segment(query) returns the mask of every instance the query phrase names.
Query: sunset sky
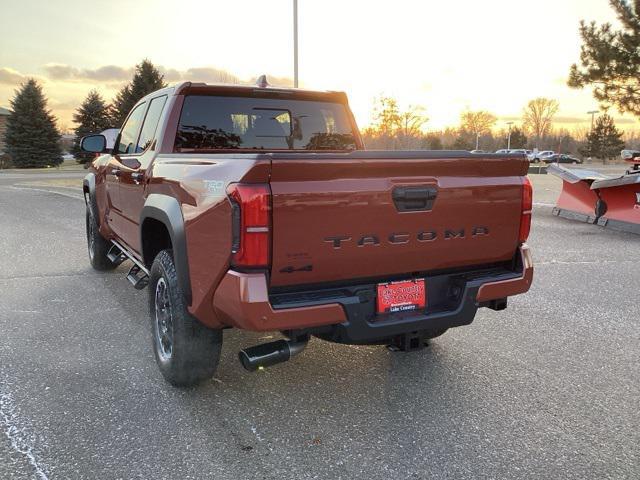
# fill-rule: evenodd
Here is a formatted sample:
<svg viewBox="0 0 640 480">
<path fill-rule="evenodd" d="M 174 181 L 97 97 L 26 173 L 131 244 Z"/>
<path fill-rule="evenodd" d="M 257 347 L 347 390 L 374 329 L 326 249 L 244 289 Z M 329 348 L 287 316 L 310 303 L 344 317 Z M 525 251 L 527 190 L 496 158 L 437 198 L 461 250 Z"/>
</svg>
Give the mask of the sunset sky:
<svg viewBox="0 0 640 480">
<path fill-rule="evenodd" d="M 606 0 L 464 0 L 450 1 L 299 0 L 300 82 L 305 88 L 347 91 L 360 126 L 370 123 L 372 99 L 380 93 L 396 97 L 402 105 L 424 105 L 429 119 L 428 130 L 456 124 L 461 110 L 487 109 L 501 118 L 495 127 L 502 128 L 505 121 L 519 118 L 526 101 L 539 96 L 555 98 L 561 103 L 557 121 L 570 127 L 579 122 L 589 123 L 587 112 L 597 106 L 589 90 L 575 91 L 565 85 L 570 64 L 578 60 L 580 42 L 578 30 L 579 20 L 616 21 Z M 154 1 L 0 0 L 2 23 L 0 42 L 0 106 L 6 106 L 20 82 L 31 75 L 42 81 L 51 108 L 63 127 L 72 128 L 71 115 L 90 89 L 96 88 L 109 100 L 131 76 L 132 67 L 146 57 L 160 67 L 170 83 L 181 80 L 211 81 L 213 69 L 225 70 L 245 80 L 263 73 L 277 77 L 292 77 L 292 0 L 255 1 L 251 0 L 184 2 Z M 626 130 L 636 128 L 637 122 L 631 116 L 618 119 Z"/>
</svg>

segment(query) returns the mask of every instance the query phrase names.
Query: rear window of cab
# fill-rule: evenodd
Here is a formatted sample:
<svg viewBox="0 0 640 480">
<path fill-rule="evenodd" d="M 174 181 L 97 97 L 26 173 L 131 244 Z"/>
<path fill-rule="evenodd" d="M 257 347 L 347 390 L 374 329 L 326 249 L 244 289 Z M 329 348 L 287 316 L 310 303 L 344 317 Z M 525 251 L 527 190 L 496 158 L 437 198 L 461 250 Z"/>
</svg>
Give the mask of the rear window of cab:
<svg viewBox="0 0 640 480">
<path fill-rule="evenodd" d="M 218 150 L 355 150 L 356 146 L 350 118 L 343 103 L 267 98 L 190 95 L 185 97 L 175 141 L 175 151 L 183 153 Z"/>
</svg>

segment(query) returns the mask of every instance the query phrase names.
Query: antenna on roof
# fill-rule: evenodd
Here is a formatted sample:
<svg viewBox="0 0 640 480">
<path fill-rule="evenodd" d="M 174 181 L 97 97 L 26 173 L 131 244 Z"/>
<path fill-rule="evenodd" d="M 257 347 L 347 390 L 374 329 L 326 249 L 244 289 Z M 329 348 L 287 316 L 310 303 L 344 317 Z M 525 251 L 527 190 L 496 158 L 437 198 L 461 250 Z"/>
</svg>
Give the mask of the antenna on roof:
<svg viewBox="0 0 640 480">
<path fill-rule="evenodd" d="M 267 80 L 266 75 L 263 75 L 259 76 L 256 82 L 256 84 L 258 87 L 265 88 L 269 86 L 270 86 Z"/>
</svg>

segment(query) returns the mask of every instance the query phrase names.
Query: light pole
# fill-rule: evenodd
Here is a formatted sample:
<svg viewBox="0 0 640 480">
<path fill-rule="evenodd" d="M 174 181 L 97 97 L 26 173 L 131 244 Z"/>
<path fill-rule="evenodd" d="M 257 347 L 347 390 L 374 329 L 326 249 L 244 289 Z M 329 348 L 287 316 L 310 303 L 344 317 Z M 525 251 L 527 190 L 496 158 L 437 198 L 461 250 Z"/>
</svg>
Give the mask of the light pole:
<svg viewBox="0 0 640 480">
<path fill-rule="evenodd" d="M 476 134 L 476 145 L 475 149 L 478 150 L 479 148 L 479 138 L 480 134 L 478 131 Z"/>
<path fill-rule="evenodd" d="M 591 110 L 593 111 L 589 111 L 586 113 L 591 115 L 591 131 L 593 131 L 594 125 L 594 116 L 600 111 L 596 110 Z"/>
<path fill-rule="evenodd" d="M 294 87 L 298 88 L 298 0 L 293 0 L 293 25 L 294 47 Z"/>
<path fill-rule="evenodd" d="M 514 122 L 510 121 L 511 122 L 507 122 L 508 128 L 508 142 L 507 149 L 510 150 L 511 132 L 511 126 L 512 126 Z"/>
</svg>

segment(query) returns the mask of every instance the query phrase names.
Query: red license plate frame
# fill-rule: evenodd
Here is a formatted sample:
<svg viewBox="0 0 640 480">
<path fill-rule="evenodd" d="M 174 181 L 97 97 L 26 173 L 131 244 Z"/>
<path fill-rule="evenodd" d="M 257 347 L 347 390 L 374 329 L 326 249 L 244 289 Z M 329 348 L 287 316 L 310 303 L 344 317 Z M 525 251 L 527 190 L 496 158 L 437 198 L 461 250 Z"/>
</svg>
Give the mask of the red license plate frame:
<svg viewBox="0 0 640 480">
<path fill-rule="evenodd" d="M 377 284 L 377 313 L 380 314 L 413 311 L 426 308 L 427 303 L 426 286 L 426 282 L 424 278 L 419 279 L 382 283 Z"/>
</svg>

